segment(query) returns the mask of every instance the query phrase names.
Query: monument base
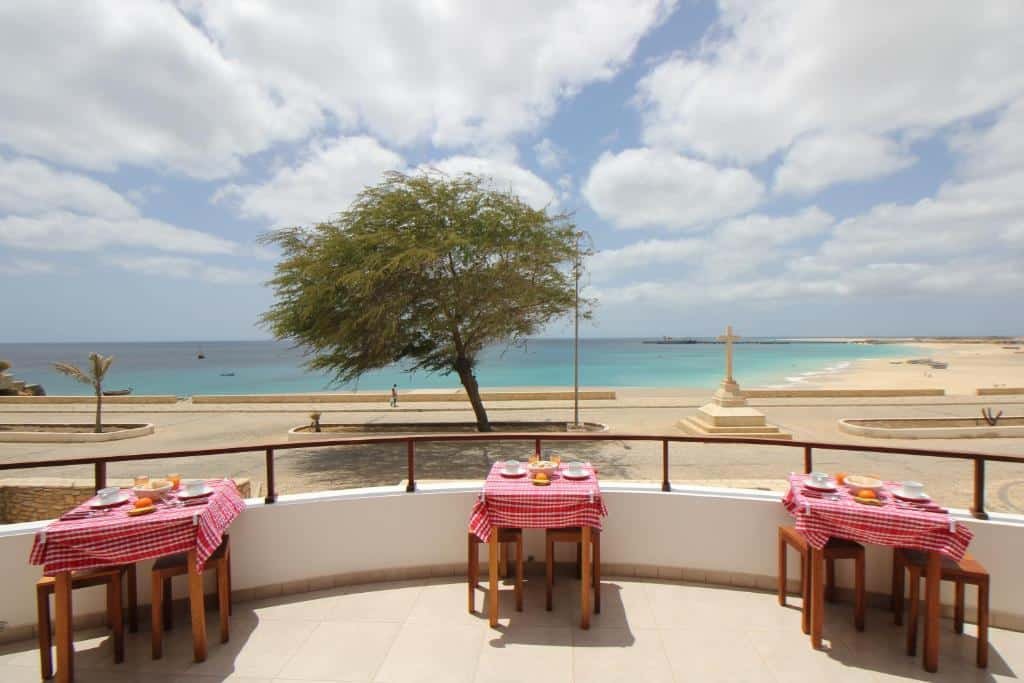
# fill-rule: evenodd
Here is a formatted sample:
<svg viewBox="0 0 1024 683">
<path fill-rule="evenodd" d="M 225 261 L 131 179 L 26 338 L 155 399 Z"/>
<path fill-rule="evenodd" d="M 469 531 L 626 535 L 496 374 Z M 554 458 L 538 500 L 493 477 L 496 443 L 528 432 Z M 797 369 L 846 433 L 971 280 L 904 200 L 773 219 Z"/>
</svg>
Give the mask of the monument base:
<svg viewBox="0 0 1024 683">
<path fill-rule="evenodd" d="M 792 439 L 792 435 L 782 431 L 776 426 L 768 424 L 763 413 L 748 406 L 733 406 L 721 404 L 716 400 L 701 407 L 694 416 L 686 417 L 678 422 L 678 427 L 690 434 L 701 436 L 734 436 L 750 438 Z"/>
</svg>

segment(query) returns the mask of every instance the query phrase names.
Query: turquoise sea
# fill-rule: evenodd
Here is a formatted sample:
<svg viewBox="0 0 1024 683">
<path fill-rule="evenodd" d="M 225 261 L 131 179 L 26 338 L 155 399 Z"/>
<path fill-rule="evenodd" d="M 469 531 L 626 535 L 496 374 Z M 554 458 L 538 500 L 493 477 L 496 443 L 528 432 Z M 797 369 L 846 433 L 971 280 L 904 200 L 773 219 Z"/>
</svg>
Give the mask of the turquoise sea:
<svg viewBox="0 0 1024 683">
<path fill-rule="evenodd" d="M 1 344 L 0 358 L 11 361 L 13 375 L 28 382 L 42 384 L 48 394 L 88 394 L 90 389 L 52 371 L 51 362 L 60 361 L 84 364 L 90 351 L 116 356 L 105 386 L 111 389 L 132 387 L 135 394 L 169 394 L 173 395 L 306 392 L 336 389 L 378 391 L 397 383 L 400 390 L 459 387 L 456 375 L 408 374 L 397 366 L 366 374 L 357 385 L 332 386 L 328 376 L 303 370 L 303 354 L 283 343 L 272 341 L 222 342 Z M 644 344 L 642 339 L 582 339 L 580 354 L 581 387 L 715 387 L 724 375 L 724 347 L 719 344 L 658 345 Z M 809 342 L 778 344 L 738 344 L 735 348 L 735 375 L 743 386 L 781 385 L 800 382 L 816 374 L 838 371 L 857 359 L 915 355 L 911 347 L 894 344 L 875 345 Z M 571 339 L 539 339 L 530 341 L 525 348 L 491 348 L 482 355 L 477 372 L 481 387 L 572 386 L 573 343 Z M 197 360 L 199 350 L 207 357 Z"/>
</svg>

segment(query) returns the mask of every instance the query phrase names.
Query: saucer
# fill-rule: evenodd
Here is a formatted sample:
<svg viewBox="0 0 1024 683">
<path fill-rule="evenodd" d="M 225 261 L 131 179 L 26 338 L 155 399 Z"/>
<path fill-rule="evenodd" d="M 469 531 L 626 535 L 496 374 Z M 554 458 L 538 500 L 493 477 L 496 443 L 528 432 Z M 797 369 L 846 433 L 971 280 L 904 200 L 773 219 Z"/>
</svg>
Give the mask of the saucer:
<svg viewBox="0 0 1024 683">
<path fill-rule="evenodd" d="M 830 479 L 826 485 L 818 485 L 812 482 L 808 479 L 803 482 L 803 486 L 814 491 L 827 492 L 833 492 L 837 491 L 837 484 L 834 479 Z"/>
<path fill-rule="evenodd" d="M 891 492 L 898 499 L 911 502 L 930 502 L 931 499 L 925 492 L 918 496 L 908 496 L 902 487 L 898 487 Z"/>
<path fill-rule="evenodd" d="M 514 478 L 520 477 L 526 475 L 528 472 L 528 470 L 524 468 L 520 468 L 517 472 L 511 472 L 504 469 L 500 470 L 500 474 L 505 477 Z"/>
<path fill-rule="evenodd" d="M 582 470 L 575 474 L 566 469 L 561 471 L 560 474 L 564 477 L 568 479 L 576 480 L 580 480 L 588 478 L 591 474 L 586 470 Z"/>
<path fill-rule="evenodd" d="M 215 492 L 207 486 L 204 486 L 203 490 L 196 493 L 188 493 L 183 489 L 180 490 L 177 495 L 178 499 L 183 500 L 195 499 L 211 495 Z"/>
<path fill-rule="evenodd" d="M 89 507 L 97 509 L 118 506 L 130 500 L 131 496 L 128 491 L 120 491 L 114 499 L 108 502 L 103 501 L 98 498 L 89 502 Z"/>
</svg>

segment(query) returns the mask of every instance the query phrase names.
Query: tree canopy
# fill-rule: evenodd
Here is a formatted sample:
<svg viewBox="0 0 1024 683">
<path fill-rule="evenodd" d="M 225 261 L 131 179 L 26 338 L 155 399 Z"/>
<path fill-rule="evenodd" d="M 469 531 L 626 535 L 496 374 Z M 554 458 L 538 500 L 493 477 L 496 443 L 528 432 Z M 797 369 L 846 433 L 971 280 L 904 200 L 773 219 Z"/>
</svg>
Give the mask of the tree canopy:
<svg viewBox="0 0 1024 683">
<path fill-rule="evenodd" d="M 261 320 L 277 338 L 294 341 L 310 353 L 309 368 L 330 371 L 338 382 L 352 381 L 370 370 L 403 361 L 409 369 L 458 374 L 472 404 L 480 431 L 490 430 L 474 372 L 479 351 L 492 344 L 519 344 L 574 307 L 573 267 L 577 258 L 577 232 L 570 216 L 531 208 L 514 194 L 493 189 L 486 179 L 470 174 L 452 177 L 434 171 L 413 175 L 391 172 L 377 185 L 365 188 L 348 208 L 333 220 L 310 227 L 292 227 L 264 235 L 264 242 L 276 244 L 283 252 L 271 282 L 277 301 Z"/>
</svg>

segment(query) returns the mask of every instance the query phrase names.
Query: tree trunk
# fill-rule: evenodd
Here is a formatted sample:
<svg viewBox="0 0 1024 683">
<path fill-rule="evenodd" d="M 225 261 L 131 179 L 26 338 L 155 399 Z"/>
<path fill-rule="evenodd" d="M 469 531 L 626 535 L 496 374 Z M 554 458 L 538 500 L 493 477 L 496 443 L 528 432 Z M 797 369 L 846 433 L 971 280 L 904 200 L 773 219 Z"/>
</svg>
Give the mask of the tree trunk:
<svg viewBox="0 0 1024 683">
<path fill-rule="evenodd" d="M 102 397 L 102 392 L 101 387 L 97 386 L 96 391 L 96 401 L 95 427 L 94 429 L 95 433 L 102 433 L 102 421 L 101 417 Z"/>
<path fill-rule="evenodd" d="M 473 371 L 473 363 L 467 358 L 457 358 L 455 365 L 456 371 L 471 403 L 476 419 L 478 432 L 488 432 L 492 431 L 484 405 L 480 397 L 479 387 Z"/>
</svg>

